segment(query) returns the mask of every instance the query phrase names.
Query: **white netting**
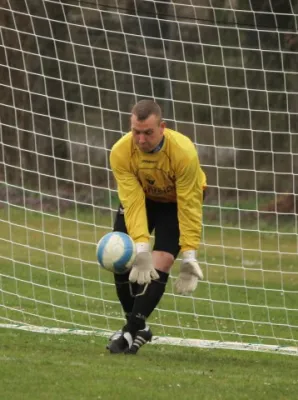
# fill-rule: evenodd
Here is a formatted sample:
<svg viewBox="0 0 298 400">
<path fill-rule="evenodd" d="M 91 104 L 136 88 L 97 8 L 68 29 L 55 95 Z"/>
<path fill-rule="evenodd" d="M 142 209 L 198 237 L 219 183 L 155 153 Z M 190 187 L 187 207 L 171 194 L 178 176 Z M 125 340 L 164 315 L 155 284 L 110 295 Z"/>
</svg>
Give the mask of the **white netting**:
<svg viewBox="0 0 298 400">
<path fill-rule="evenodd" d="M 110 275 L 98 268 L 95 256 L 96 243 L 103 234 L 111 229 L 117 204 L 117 195 L 108 162 L 109 149 L 129 128 L 129 113 L 133 104 L 143 98 L 153 98 L 162 106 L 168 126 L 186 134 L 197 144 L 202 164 L 208 179 L 208 193 L 204 208 L 204 233 L 200 250 L 200 262 L 206 278 L 191 298 L 175 296 L 170 280 L 165 296 L 150 320 L 155 334 L 190 339 L 202 339 L 201 344 L 222 342 L 233 343 L 232 347 L 256 343 L 265 346 L 297 346 L 298 331 L 297 214 L 298 131 L 297 122 L 297 63 L 298 59 L 297 18 L 297 1 L 264 0 L 84 1 L 0 0 L 0 163 L 0 258 L 0 320 L 4 326 L 30 325 L 46 329 L 50 328 L 104 331 L 120 328 L 123 318 Z M 178 274 L 175 266 L 171 276 Z"/>
</svg>

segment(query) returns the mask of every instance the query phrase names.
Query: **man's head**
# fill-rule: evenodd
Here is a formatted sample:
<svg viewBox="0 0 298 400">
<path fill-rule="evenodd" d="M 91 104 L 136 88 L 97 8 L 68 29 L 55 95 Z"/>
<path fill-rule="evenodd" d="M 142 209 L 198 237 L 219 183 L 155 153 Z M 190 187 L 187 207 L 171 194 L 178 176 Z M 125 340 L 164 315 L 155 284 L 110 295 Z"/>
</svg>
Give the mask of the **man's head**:
<svg viewBox="0 0 298 400">
<path fill-rule="evenodd" d="M 163 137 L 164 127 L 165 129 L 165 123 L 162 119 L 162 115 L 161 110 L 158 104 L 151 100 L 142 100 L 136 103 L 132 109 L 131 116 L 131 129 L 134 141 L 141 151 L 145 152 L 149 152 L 156 148 L 161 141 Z"/>
</svg>

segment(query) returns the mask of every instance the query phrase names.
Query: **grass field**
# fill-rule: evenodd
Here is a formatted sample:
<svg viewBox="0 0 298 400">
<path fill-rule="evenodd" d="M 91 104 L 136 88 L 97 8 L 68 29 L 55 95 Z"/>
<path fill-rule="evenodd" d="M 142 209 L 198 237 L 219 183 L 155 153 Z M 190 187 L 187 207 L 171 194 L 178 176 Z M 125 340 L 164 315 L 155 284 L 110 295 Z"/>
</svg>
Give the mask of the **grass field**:
<svg viewBox="0 0 298 400">
<path fill-rule="evenodd" d="M 1 376 L 0 395 L 2 400 L 52 400 L 61 399 L 65 400 L 76 399 L 128 400 L 132 399 L 149 400 L 165 400 L 172 399 L 231 400 L 248 399 L 293 400 L 297 399 L 298 379 L 298 357 L 250 352 L 214 350 L 206 350 L 172 346 L 148 345 L 137 356 L 111 355 L 104 350 L 105 340 L 97 337 L 85 337 L 69 335 L 48 335 L 0 329 L 1 348 L 0 353 L 0 372 Z"/>
<path fill-rule="evenodd" d="M 211 399 L 294 399 L 298 383 L 297 377 L 298 357 L 250 352 L 198 349 L 161 345 L 145 346 L 137 357 L 127 360 L 126 356 L 112 357 L 104 349 L 106 339 L 96 336 L 48 335 L 1 329 L 1 399 L 71 399 L 125 399 L 136 398 L 145 399 L 192 398 Z M 154 335 L 250 343 L 297 346 L 298 334 L 298 314 L 297 233 L 291 220 L 279 225 L 266 223 L 256 228 L 256 221 L 249 223 L 240 219 L 235 224 L 235 206 L 221 211 L 222 221 L 206 218 L 200 254 L 200 263 L 204 271 L 205 279 L 192 297 L 173 296 L 173 279 L 168 282 L 167 291 L 158 308 L 149 319 Z M 95 260 L 95 245 L 111 222 L 111 215 L 77 209 L 70 210 L 61 216 L 28 210 L 15 206 L 10 206 L 0 211 L 0 323 L 15 323 L 74 329 L 115 330 L 122 326 L 123 318 L 109 273 L 100 269 Z M 226 214 L 230 212 L 233 216 L 231 224 Z M 174 266 L 172 276 L 177 274 L 178 266 Z M 215 213 L 216 208 L 210 208 L 210 215 Z"/>
</svg>

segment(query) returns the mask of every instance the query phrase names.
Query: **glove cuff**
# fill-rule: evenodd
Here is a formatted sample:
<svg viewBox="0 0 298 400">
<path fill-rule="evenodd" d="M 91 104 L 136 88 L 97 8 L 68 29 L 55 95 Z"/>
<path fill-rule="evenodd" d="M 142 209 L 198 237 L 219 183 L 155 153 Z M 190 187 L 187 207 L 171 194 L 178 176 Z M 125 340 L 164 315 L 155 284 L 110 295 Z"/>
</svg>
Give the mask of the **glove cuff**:
<svg viewBox="0 0 298 400">
<path fill-rule="evenodd" d="M 187 262 L 196 260 L 196 250 L 187 250 L 182 253 L 182 258 L 183 262 Z"/>
<path fill-rule="evenodd" d="M 140 253 L 145 252 L 149 252 L 150 250 L 150 244 L 145 242 L 138 242 L 140 243 L 136 243 L 136 250 L 137 254 Z"/>
</svg>

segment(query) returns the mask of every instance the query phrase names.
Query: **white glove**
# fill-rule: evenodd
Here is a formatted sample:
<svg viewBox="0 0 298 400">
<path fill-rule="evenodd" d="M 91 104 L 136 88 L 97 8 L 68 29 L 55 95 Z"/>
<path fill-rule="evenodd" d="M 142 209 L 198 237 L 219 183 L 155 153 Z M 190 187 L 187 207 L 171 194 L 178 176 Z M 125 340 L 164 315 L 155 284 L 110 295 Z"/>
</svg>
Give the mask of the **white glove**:
<svg viewBox="0 0 298 400">
<path fill-rule="evenodd" d="M 129 276 L 129 282 L 136 282 L 141 285 L 145 284 L 149 284 L 151 281 L 159 278 L 159 275 L 155 269 L 153 265 L 152 255 L 150 251 L 148 243 L 137 243 L 136 245 L 137 253 L 131 270 Z"/>
<path fill-rule="evenodd" d="M 203 280 L 203 274 L 201 269 L 196 259 L 196 255 L 194 250 L 192 250 L 183 252 L 182 257 L 182 262 L 180 268 L 180 272 L 177 279 L 175 283 L 175 289 L 177 294 L 184 295 L 188 295 L 192 293 L 196 288 L 199 280 Z"/>
</svg>

